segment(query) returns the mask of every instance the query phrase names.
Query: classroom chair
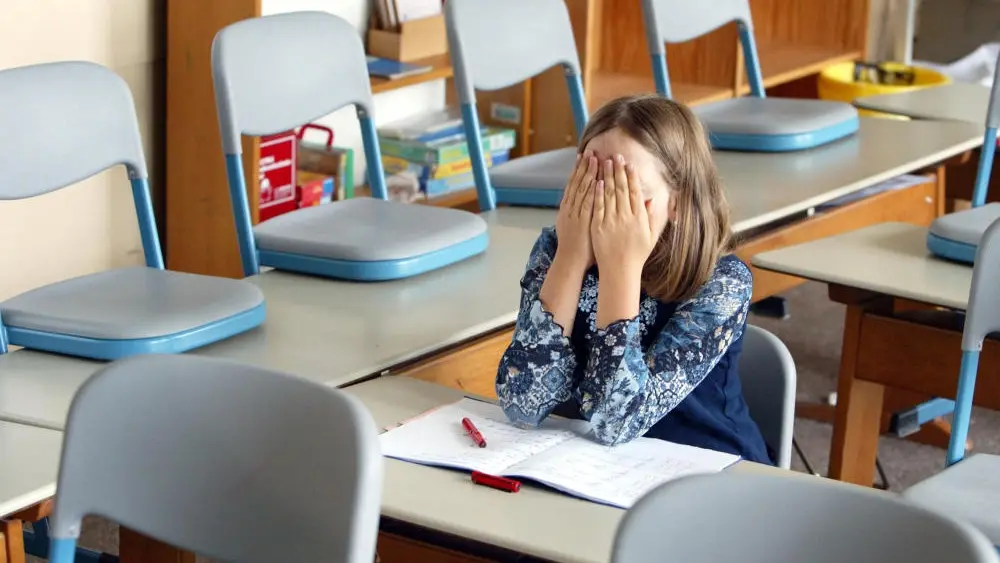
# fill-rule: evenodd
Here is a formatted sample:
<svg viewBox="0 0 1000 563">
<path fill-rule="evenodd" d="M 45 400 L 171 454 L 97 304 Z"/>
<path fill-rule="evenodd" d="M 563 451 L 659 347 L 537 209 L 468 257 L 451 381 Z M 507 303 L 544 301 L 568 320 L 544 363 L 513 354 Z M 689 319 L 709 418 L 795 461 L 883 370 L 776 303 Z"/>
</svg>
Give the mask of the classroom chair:
<svg viewBox="0 0 1000 563">
<path fill-rule="evenodd" d="M 713 147 L 722 150 L 770 152 L 796 151 L 814 148 L 854 134 L 860 128 L 857 110 L 849 103 L 832 101 L 766 97 L 759 59 L 754 40 L 749 0 L 716 0 L 697 2 L 689 0 L 642 0 L 643 15 L 655 84 L 658 93 L 669 98 L 672 94 L 668 72 L 665 44 L 684 42 L 705 34 L 729 22 L 736 21 L 751 93 L 749 97 L 738 97 L 697 106 L 692 109 L 708 129 Z"/>
<path fill-rule="evenodd" d="M 364 46 L 353 24 L 326 12 L 295 12 L 247 19 L 225 27 L 218 32 L 212 45 L 212 67 L 219 123 L 244 275 L 256 275 L 260 265 L 325 277 L 362 281 L 377 281 L 405 278 L 441 268 L 484 252 L 489 242 L 485 219 L 466 211 L 389 201 L 374 120 L 374 108 Z M 354 105 L 360 124 L 372 198 L 350 199 L 292 211 L 252 226 L 243 171 L 241 137 L 276 134 L 321 118 L 345 106 Z M 268 68 L 268 79 L 262 80 L 261 68 Z"/>
<path fill-rule="evenodd" d="M 743 334 L 743 346 L 739 359 L 739 371 L 744 397 L 753 419 L 758 426 L 767 445 L 774 451 L 776 464 L 783 469 L 790 469 L 792 450 L 797 373 L 791 354 L 781 340 L 767 330 L 748 324 Z"/>
<path fill-rule="evenodd" d="M 68 413 L 51 524 L 51 563 L 71 563 L 83 516 L 96 513 L 152 538 L 211 559 L 241 563 L 316 562 L 370 563 L 374 560 L 380 513 L 383 466 L 375 422 L 359 401 L 335 389 L 281 373 L 224 360 L 186 355 L 133 357 L 110 364 L 86 381 L 74 398 Z"/>
<path fill-rule="evenodd" d="M 30 290 L 0 303 L 0 354 L 10 345 L 101 360 L 148 353 L 178 353 L 209 344 L 255 328 L 265 320 L 264 296 L 256 286 L 244 281 L 165 270 L 149 191 L 147 168 L 131 91 L 123 79 L 106 67 L 86 62 L 58 62 L 0 70 L 0 200 L 16 200 L 39 196 L 73 185 L 109 168 L 123 164 L 129 178 L 137 215 L 145 266 L 127 267 L 85 275 Z M 7 269 L 9 275 L 16 275 L 15 269 Z"/>
<path fill-rule="evenodd" d="M 1000 220 L 996 220 L 984 233 L 976 256 L 962 337 L 962 355 L 945 470 L 913 486 L 904 492 L 904 496 L 913 502 L 969 522 L 978 528 L 996 545 L 1000 546 L 1000 455 L 976 454 L 965 459 L 965 447 L 970 421 L 980 353 L 987 335 L 1000 330 L 1000 295 L 997 291 L 997 285 L 1000 280 Z"/>
<path fill-rule="evenodd" d="M 683 477 L 654 488 L 628 510 L 619 525 L 612 549 L 611 563 L 660 563 L 667 560 L 689 563 L 717 563 L 727 561 L 750 563 L 882 563 L 888 561 L 905 561 L 909 563 L 998 563 L 1000 557 L 983 535 L 969 525 L 906 502 L 888 493 L 792 472 L 778 473 L 746 470 Z"/>
<path fill-rule="evenodd" d="M 588 119 L 588 115 L 581 78 L 581 69 L 571 22 L 564 0 L 451 0 L 445 3 L 445 16 L 455 83 L 467 139 L 481 139 L 481 129 L 476 104 L 476 90 L 497 90 L 522 82 L 558 64 L 564 69 L 577 136 L 582 135 Z M 480 207 L 484 211 L 493 210 L 497 203 L 543 207 L 558 207 L 565 185 L 572 173 L 577 153 L 576 146 L 519 157 L 488 170 L 482 143 L 469 143 L 469 151 Z"/>
<path fill-rule="evenodd" d="M 984 135 L 970 209 L 955 212 L 938 217 L 929 228 L 927 239 L 927 247 L 933 254 L 949 259 L 970 264 L 975 261 L 978 246 L 986 229 L 1000 217 L 1000 203 L 986 203 L 997 141 L 997 130 L 1000 125 L 1000 88 L 995 80 L 991 89 L 986 119 L 986 129 Z M 1000 72 L 1000 57 L 997 58 L 995 72 Z"/>
</svg>

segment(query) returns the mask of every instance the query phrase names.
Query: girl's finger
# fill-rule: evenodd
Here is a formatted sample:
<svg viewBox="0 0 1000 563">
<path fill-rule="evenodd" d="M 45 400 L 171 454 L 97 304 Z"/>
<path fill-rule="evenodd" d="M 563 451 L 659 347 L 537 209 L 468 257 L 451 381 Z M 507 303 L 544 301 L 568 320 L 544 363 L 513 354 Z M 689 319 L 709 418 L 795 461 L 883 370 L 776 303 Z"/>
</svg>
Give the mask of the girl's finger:
<svg viewBox="0 0 1000 563">
<path fill-rule="evenodd" d="M 641 211 L 645 211 L 644 199 L 641 190 L 641 186 L 633 164 L 628 164 L 623 167 L 627 183 L 631 209 L 633 215 L 638 215 Z"/>
<path fill-rule="evenodd" d="M 560 207 L 572 208 L 576 192 L 576 187 L 585 173 L 585 156 L 578 153 L 575 167 L 564 189 L 563 196 L 561 202 Z"/>
<path fill-rule="evenodd" d="M 596 188 L 593 182 L 588 185 L 588 186 L 585 192 L 581 198 L 581 202 L 579 211 L 580 217 L 592 220 Z"/>
<path fill-rule="evenodd" d="M 578 194 L 575 199 L 573 208 L 574 212 L 577 216 L 581 216 L 586 199 L 591 196 L 594 190 L 594 185 L 596 181 L 596 174 L 592 167 L 585 173 L 578 186 Z"/>
<path fill-rule="evenodd" d="M 630 191 L 628 180 L 626 179 L 624 157 L 619 154 L 614 156 L 613 169 L 613 173 L 615 180 L 615 197 L 617 204 L 617 213 L 623 216 L 627 216 L 632 214 L 632 208 L 630 202 Z"/>
<path fill-rule="evenodd" d="M 599 180 L 594 184 L 593 197 L 593 204 L 592 227 L 600 226 L 603 222 L 606 212 L 604 195 L 606 190 L 605 185 L 603 180 Z"/>
<path fill-rule="evenodd" d="M 610 159 L 603 162 L 603 185 L 605 213 L 610 216 L 617 213 L 617 206 L 620 202 L 616 201 L 616 185 L 614 177 L 614 170 L 612 161 Z"/>
</svg>

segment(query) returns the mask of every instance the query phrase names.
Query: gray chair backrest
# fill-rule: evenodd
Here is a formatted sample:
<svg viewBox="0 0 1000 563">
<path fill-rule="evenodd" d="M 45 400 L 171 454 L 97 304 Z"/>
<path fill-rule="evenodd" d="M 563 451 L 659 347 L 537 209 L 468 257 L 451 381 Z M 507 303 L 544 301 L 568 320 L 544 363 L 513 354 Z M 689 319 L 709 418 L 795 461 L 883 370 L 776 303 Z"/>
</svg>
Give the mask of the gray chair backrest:
<svg viewBox="0 0 1000 563">
<path fill-rule="evenodd" d="M 74 397 L 67 420 L 52 526 L 53 538 L 76 537 L 84 514 L 98 514 L 180 548 L 220 560 L 244 563 L 272 563 L 280 561 L 327 561 L 372 563 L 379 522 L 383 464 L 375 424 L 361 403 L 340 391 L 280 373 L 222 360 L 185 355 L 138 356 L 110 364 L 88 380 Z"/>
<path fill-rule="evenodd" d="M 581 70 L 570 17 L 564 0 L 448 0 L 445 4 L 448 37 L 458 96 L 461 103 L 474 103 L 476 89 L 489 91 L 511 86 L 532 77 L 557 64 L 576 74 L 580 74 Z"/>
<path fill-rule="evenodd" d="M 16 68 L 0 71 L 0 200 L 22 199 L 51 192 L 76 183 L 115 165 L 125 164 L 131 178 L 146 180 L 147 169 L 131 91 L 123 79 L 112 71 L 100 65 L 87 62 L 58 62 Z"/>
<path fill-rule="evenodd" d="M 646 27 L 650 53 L 663 53 L 665 43 L 678 43 L 690 40 L 705 34 L 729 22 L 737 21 L 752 30 L 751 12 L 748 0 L 642 0 L 644 16 L 647 20 Z"/>
<path fill-rule="evenodd" d="M 989 540 L 971 526 L 908 503 L 882 492 L 801 474 L 743 473 L 729 471 L 717 474 L 689 476 L 665 484 L 648 493 L 627 512 L 619 526 L 612 553 L 612 563 L 660 563 L 667 560 L 688 563 L 716 563 L 734 560 L 747 563 L 883 563 L 887 561 L 905 561 L 909 563 L 995 563 L 1000 560 Z"/>
<path fill-rule="evenodd" d="M 357 105 L 360 116 L 374 112 L 363 44 L 356 29 L 346 21 L 329 13 L 313 11 L 288 13 L 247 19 L 225 27 L 217 34 L 212 47 L 212 63 L 215 93 L 225 154 L 239 154 L 241 150 L 241 135 L 270 135 L 295 128 L 350 104 Z"/>
<path fill-rule="evenodd" d="M 964 351 L 981 351 L 986 335 L 1000 330 L 1000 292 L 997 287 L 1000 280 L 1000 220 L 996 220 L 985 232 L 977 249 L 963 333 L 962 347 Z"/>
<path fill-rule="evenodd" d="M 771 333 L 761 328 L 748 324 L 743 337 L 743 346 L 739 362 L 739 371 L 744 397 L 753 419 L 757 424 L 766 442 L 776 453 L 778 466 L 788 470 L 791 464 L 797 372 L 792 356 L 781 340 Z"/>
</svg>

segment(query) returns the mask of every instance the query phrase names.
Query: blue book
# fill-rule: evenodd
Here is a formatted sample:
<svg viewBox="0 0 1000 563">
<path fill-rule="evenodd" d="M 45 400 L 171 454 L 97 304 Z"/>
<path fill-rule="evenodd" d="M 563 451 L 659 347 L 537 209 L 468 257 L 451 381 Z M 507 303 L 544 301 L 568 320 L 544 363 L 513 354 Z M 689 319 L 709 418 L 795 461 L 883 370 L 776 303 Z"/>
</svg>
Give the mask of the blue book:
<svg viewBox="0 0 1000 563">
<path fill-rule="evenodd" d="M 423 73 L 431 71 L 432 67 L 428 65 L 424 66 L 371 56 L 367 56 L 367 64 L 369 75 L 373 77 L 383 78 L 392 80 Z"/>
</svg>

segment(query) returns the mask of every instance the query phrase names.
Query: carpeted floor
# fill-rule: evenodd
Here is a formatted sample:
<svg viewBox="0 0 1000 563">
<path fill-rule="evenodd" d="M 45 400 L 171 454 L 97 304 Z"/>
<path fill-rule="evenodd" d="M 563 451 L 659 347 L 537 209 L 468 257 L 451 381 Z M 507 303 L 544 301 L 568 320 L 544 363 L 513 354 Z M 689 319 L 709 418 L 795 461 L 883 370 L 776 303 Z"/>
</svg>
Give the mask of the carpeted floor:
<svg viewBox="0 0 1000 563">
<path fill-rule="evenodd" d="M 798 395 L 801 400 L 823 400 L 828 393 L 835 390 L 839 360 L 844 311 L 842 306 L 832 303 L 827 299 L 825 285 L 809 283 L 787 293 L 790 319 L 778 320 L 753 316 L 751 322 L 772 331 L 784 341 L 790 350 L 796 363 L 798 374 Z M 944 450 L 884 436 L 880 444 L 880 458 L 887 474 L 892 490 L 900 490 L 936 472 L 943 466 Z M 796 423 L 795 434 L 799 443 L 816 471 L 825 475 L 831 434 L 831 425 L 798 419 Z M 970 434 L 977 451 L 1000 453 L 1000 412 L 976 411 Z M 117 552 L 117 528 L 97 519 L 91 519 L 85 524 L 82 544 L 109 552 Z M 802 463 L 796 457 L 793 468 L 804 471 Z"/>
</svg>

